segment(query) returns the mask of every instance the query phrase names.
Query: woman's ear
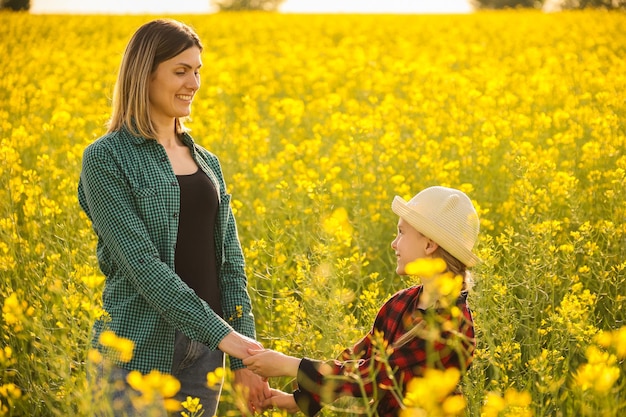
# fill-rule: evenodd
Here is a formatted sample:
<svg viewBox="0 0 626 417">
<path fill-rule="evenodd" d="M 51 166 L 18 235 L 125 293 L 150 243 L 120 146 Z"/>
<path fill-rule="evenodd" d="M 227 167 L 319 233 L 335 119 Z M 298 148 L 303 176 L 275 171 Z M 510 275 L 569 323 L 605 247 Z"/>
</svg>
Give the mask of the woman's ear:
<svg viewBox="0 0 626 417">
<path fill-rule="evenodd" d="M 439 247 L 439 245 L 435 242 L 429 239 L 426 246 L 425 251 L 427 255 L 432 255 Z"/>
</svg>

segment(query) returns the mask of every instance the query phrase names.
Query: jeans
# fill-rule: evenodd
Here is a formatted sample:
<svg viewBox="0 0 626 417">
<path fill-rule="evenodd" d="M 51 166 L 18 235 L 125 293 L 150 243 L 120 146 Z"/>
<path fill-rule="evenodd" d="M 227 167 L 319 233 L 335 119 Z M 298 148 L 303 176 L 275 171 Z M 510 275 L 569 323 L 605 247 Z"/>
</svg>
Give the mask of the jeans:
<svg viewBox="0 0 626 417">
<path fill-rule="evenodd" d="M 217 368 L 224 367 L 224 353 L 218 350 L 212 350 L 198 342 L 191 340 L 181 333 L 176 331 L 175 347 L 172 366 L 172 374 L 181 384 L 181 388 L 174 398 L 180 402 L 185 401 L 188 397 L 199 398 L 206 417 L 215 417 L 223 383 L 223 380 L 211 388 L 207 387 L 207 373 L 214 372 Z M 141 395 L 128 384 L 126 379 L 130 371 L 117 366 L 109 367 L 105 370 L 102 366 L 98 366 L 94 391 L 94 405 L 97 409 L 96 416 L 101 417 L 127 417 L 131 416 L 162 417 L 169 417 L 160 398 L 155 399 L 154 403 L 139 409 L 134 406 L 132 399 Z M 180 416 L 180 412 L 173 415 Z"/>
<path fill-rule="evenodd" d="M 195 398 L 199 398 L 205 412 L 204 416 L 209 417 L 215 417 L 223 383 L 222 381 L 211 388 L 207 387 L 207 374 L 214 371 L 218 368 L 224 368 L 224 353 L 218 350 L 212 350 L 198 342 L 191 340 L 178 331 L 176 335 L 175 349 L 172 367 L 172 375 L 178 379 L 181 384 L 181 388 L 175 398 L 181 401 L 185 401 L 188 396 Z"/>
</svg>

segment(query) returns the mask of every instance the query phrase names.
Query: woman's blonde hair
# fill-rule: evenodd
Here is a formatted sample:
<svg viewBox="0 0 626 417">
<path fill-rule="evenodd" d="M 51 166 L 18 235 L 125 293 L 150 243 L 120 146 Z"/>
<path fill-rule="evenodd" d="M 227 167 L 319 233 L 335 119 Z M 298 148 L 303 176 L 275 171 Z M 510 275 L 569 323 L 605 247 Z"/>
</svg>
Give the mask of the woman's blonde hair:
<svg viewBox="0 0 626 417">
<path fill-rule="evenodd" d="M 128 129 L 133 135 L 149 138 L 156 138 L 156 130 L 150 118 L 149 105 L 149 87 L 150 77 L 157 68 L 159 64 L 176 56 L 191 47 L 203 48 L 198 36 L 192 28 L 178 21 L 170 19 L 157 19 L 143 25 L 134 34 L 128 44 L 124 53 L 114 90 L 112 105 L 112 115 L 108 125 L 108 133 L 124 128 Z M 176 124 L 177 133 L 182 133 L 185 129 L 181 120 L 177 119 Z"/>
</svg>

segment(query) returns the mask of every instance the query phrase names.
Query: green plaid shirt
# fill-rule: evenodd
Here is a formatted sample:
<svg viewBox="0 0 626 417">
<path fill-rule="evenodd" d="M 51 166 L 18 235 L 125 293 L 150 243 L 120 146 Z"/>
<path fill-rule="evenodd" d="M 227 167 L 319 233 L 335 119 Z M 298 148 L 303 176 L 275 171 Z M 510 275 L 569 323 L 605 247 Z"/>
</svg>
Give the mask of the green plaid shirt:
<svg viewBox="0 0 626 417">
<path fill-rule="evenodd" d="M 120 366 L 146 373 L 153 369 L 170 374 L 176 329 L 215 350 L 224 337 L 234 329 L 247 336 L 255 338 L 255 329 L 244 269 L 244 260 L 220 164 L 217 157 L 195 143 L 187 133 L 183 138 L 199 168 L 212 180 L 219 195 L 219 208 L 216 229 L 216 257 L 218 261 L 221 298 L 225 319 L 221 318 L 174 273 L 175 246 L 177 238 L 180 192 L 177 180 L 164 148 L 155 140 L 136 137 L 124 129 L 103 136 L 87 147 L 84 153 L 78 191 L 79 203 L 91 221 L 98 239 L 97 254 L 99 265 L 106 278 L 102 304 L 107 315 L 94 324 L 93 345 L 102 350 L 98 342 L 101 331 L 111 330 L 118 336 L 132 340 L 135 345 L 132 360 Z M 231 357 L 231 368 L 236 369 L 244 367 L 240 360 Z"/>
</svg>

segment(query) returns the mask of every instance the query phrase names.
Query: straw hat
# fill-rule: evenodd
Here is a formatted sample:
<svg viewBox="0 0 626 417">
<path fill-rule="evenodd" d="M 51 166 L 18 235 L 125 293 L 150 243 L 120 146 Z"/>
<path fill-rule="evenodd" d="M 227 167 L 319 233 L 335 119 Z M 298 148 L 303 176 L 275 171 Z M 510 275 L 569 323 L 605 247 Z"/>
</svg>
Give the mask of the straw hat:
<svg viewBox="0 0 626 417">
<path fill-rule="evenodd" d="M 471 252 L 477 240 L 479 229 L 479 221 L 476 211 L 467 195 L 458 190 L 439 186 L 435 186 L 424 189 L 412 198 L 408 203 L 397 195 L 392 202 L 392 211 L 409 223 L 422 234 L 435 242 L 467 266 L 472 266 L 479 262 L 479 258 Z"/>
</svg>

